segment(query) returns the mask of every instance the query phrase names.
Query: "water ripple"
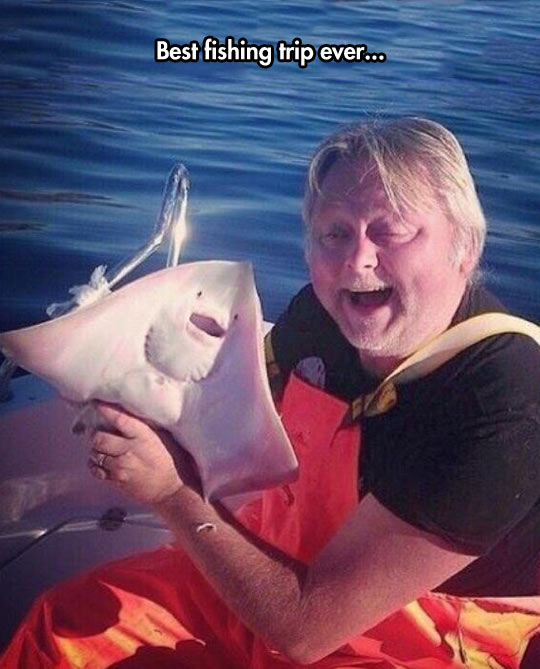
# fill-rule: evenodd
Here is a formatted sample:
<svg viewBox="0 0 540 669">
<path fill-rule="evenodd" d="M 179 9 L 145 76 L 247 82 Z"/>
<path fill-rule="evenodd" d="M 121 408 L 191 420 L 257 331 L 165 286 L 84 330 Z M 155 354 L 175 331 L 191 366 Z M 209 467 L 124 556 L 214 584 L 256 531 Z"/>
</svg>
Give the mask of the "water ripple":
<svg viewBox="0 0 540 669">
<path fill-rule="evenodd" d="M 188 0 L 177 4 L 142 0 L 5 0 L 0 17 L 0 88 L 1 161 L 0 190 L 3 285 L 10 285 L 0 311 L 5 326 L 41 319 L 41 306 L 58 299 L 100 262 L 117 260 L 141 244 L 154 225 L 165 177 L 177 159 L 188 165 L 193 181 L 189 205 L 190 234 L 185 254 L 191 258 L 245 258 L 253 261 L 267 317 L 275 318 L 291 294 L 307 277 L 301 246 L 300 200 L 307 159 L 322 136 L 340 124 L 366 118 L 412 114 L 427 115 L 450 126 L 463 142 L 490 221 L 486 258 L 500 294 L 517 309 L 540 318 L 540 279 L 537 260 L 540 235 L 540 38 L 540 19 L 533 0 L 427 3 L 423 0 L 296 0 L 286 3 L 239 0 L 231 4 Z M 295 63 L 278 63 L 265 70 L 254 63 L 155 63 L 153 57 L 153 41 L 161 36 L 179 44 L 211 34 L 271 43 L 300 37 L 304 43 L 363 43 L 388 55 L 385 64 L 314 62 L 302 69 Z M 39 276 L 27 272 L 28 258 L 39 265 Z"/>
</svg>

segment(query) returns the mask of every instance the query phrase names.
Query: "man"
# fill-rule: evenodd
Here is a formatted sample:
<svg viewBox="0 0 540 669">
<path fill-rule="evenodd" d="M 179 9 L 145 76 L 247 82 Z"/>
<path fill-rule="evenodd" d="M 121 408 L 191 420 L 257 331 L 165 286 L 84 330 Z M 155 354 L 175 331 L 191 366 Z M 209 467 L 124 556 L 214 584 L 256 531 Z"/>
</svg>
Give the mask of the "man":
<svg viewBox="0 0 540 669">
<path fill-rule="evenodd" d="M 166 436 L 110 405 L 99 410 L 115 430 L 94 433 L 90 461 L 92 472 L 157 510 L 174 532 L 179 545 L 109 565 L 48 594 L 35 605 L 4 658 L 5 666 L 72 666 L 278 667 L 314 663 L 319 667 L 440 667 L 493 666 L 518 667 L 531 637 L 540 627 L 540 599 L 538 595 L 540 440 L 540 353 L 533 338 L 515 333 L 485 337 L 419 378 L 394 386 L 392 402 L 380 401 L 381 382 L 411 355 L 456 324 L 481 313 L 504 311 L 498 302 L 473 282 L 484 239 L 485 223 L 463 152 L 454 136 L 435 122 L 409 117 L 379 125 L 360 125 L 340 131 L 321 146 L 310 165 L 305 203 L 307 258 L 313 284 L 300 292 L 273 330 L 267 350 L 275 396 L 301 465 L 297 483 L 271 490 L 232 518 L 222 506 L 204 503 L 186 456 Z"/>
</svg>

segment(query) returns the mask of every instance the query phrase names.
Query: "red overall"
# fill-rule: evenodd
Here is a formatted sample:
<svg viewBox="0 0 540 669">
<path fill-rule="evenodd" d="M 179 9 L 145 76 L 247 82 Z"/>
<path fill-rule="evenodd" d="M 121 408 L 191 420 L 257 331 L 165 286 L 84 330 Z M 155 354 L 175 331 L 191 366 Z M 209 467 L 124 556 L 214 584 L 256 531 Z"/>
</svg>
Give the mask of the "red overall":
<svg viewBox="0 0 540 669">
<path fill-rule="evenodd" d="M 265 646 L 226 607 L 183 552 L 170 546 L 112 563 L 58 587 L 39 598 L 18 631 L 0 664 L 2 668 L 25 669 L 60 667 L 162 669 L 184 667 L 195 669 L 267 669 L 297 666 Z M 359 425 L 347 421 L 350 406 L 292 375 L 284 393 L 281 409 L 286 428 L 292 440 L 300 463 L 300 477 L 294 484 L 265 492 L 262 499 L 242 509 L 241 521 L 261 537 L 296 558 L 308 563 L 339 527 L 348 512 L 358 503 L 358 458 L 360 438 Z M 528 641 L 540 629 L 540 608 L 532 598 L 512 601 L 462 598 L 430 593 L 407 606 L 313 666 L 318 668 L 345 667 L 440 669 L 463 667 L 518 668 Z"/>
</svg>

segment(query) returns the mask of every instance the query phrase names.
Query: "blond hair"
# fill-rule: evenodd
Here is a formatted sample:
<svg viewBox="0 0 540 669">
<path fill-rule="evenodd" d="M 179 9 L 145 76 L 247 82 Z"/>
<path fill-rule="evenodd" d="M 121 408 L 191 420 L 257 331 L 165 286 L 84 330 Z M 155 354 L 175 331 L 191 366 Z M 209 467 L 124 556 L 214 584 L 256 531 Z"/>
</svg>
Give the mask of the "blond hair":
<svg viewBox="0 0 540 669">
<path fill-rule="evenodd" d="M 330 136 L 320 145 L 310 163 L 305 192 L 303 215 L 308 231 L 314 204 L 320 192 L 325 177 L 338 159 L 347 162 L 358 172 L 359 181 L 375 171 L 381 182 L 392 208 L 401 216 L 408 210 L 418 211 L 426 208 L 426 203 L 441 202 L 453 226 L 453 251 L 457 260 L 464 251 L 469 251 L 476 264 L 481 256 L 486 232 L 486 222 L 463 150 L 454 135 L 440 124 L 423 118 L 406 117 L 392 121 L 361 123 L 342 128 Z"/>
</svg>

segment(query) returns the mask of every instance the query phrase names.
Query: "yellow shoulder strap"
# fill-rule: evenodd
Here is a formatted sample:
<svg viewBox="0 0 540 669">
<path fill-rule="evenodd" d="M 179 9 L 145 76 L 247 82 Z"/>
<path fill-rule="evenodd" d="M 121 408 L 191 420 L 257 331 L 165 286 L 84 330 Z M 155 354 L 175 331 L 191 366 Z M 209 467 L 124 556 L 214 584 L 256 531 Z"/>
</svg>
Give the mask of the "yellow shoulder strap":
<svg viewBox="0 0 540 669">
<path fill-rule="evenodd" d="M 486 313 L 468 319 L 452 327 L 436 337 L 408 358 L 380 383 L 377 389 L 367 397 L 363 396 L 352 402 L 352 416 L 356 419 L 359 415 L 370 416 L 385 412 L 394 405 L 397 400 L 395 385 L 413 380 L 427 375 L 467 348 L 491 336 L 507 333 L 515 333 L 530 336 L 540 347 L 540 327 L 523 319 L 503 313 Z"/>
<path fill-rule="evenodd" d="M 490 336 L 507 333 L 514 333 L 526 335 L 534 339 L 540 346 L 540 327 L 523 319 L 503 313 L 486 313 L 468 319 L 447 330 L 420 349 L 406 360 L 383 381 L 383 384 L 391 380 L 401 383 L 425 376 L 436 369 L 462 351 Z"/>
</svg>

